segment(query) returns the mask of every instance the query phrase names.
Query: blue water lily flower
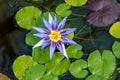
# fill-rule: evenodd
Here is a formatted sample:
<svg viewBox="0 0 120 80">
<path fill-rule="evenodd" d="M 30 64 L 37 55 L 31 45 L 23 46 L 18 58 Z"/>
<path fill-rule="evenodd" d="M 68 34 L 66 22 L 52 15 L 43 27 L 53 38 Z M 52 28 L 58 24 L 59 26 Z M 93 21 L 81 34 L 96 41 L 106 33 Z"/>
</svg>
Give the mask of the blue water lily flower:
<svg viewBox="0 0 120 80">
<path fill-rule="evenodd" d="M 72 40 L 66 37 L 67 35 L 75 31 L 76 29 L 77 28 L 73 28 L 63 29 L 63 28 L 65 25 L 67 18 L 66 16 L 58 25 L 58 21 L 56 15 L 54 16 L 54 20 L 51 15 L 52 14 L 49 14 L 49 18 L 48 22 L 44 17 L 43 20 L 44 24 L 46 28 L 42 28 L 34 27 L 32 28 L 39 32 L 39 33 L 33 35 L 38 37 L 43 39 L 41 40 L 35 45 L 34 46 L 33 48 L 35 48 L 39 46 L 43 46 L 41 47 L 44 48 L 50 45 L 50 58 L 51 60 L 54 53 L 55 49 L 55 48 L 59 48 L 58 49 L 64 56 L 68 58 L 65 48 L 64 43 L 75 44 L 77 43 Z"/>
</svg>

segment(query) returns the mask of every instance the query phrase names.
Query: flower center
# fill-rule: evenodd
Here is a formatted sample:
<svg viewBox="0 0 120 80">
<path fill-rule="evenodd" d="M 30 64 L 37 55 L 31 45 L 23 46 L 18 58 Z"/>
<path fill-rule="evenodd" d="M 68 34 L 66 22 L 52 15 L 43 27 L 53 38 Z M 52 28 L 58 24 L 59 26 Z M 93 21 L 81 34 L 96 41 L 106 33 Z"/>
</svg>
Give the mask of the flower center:
<svg viewBox="0 0 120 80">
<path fill-rule="evenodd" d="M 61 38 L 61 36 L 60 32 L 56 31 L 51 31 L 51 33 L 49 35 L 50 40 L 54 42 L 58 42 Z"/>
</svg>

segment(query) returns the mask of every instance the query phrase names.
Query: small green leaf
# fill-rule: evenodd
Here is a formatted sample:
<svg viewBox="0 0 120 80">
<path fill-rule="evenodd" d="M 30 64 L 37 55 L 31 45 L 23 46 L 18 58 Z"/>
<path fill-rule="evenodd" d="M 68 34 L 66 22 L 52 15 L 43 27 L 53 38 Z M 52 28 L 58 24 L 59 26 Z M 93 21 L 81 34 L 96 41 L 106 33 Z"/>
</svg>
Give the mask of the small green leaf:
<svg viewBox="0 0 120 80">
<path fill-rule="evenodd" d="M 41 39 L 35 36 L 32 35 L 37 33 L 37 31 L 33 30 L 31 31 L 26 35 L 26 40 L 25 38 L 26 44 L 27 44 L 31 46 L 33 46 L 38 42 L 41 40 Z"/>
<path fill-rule="evenodd" d="M 14 61 L 13 66 L 13 71 L 15 75 L 18 79 L 21 79 L 23 74 L 26 69 L 34 64 L 37 64 L 33 61 L 32 57 L 25 55 L 21 55 L 23 56 L 20 56 Z"/>
<path fill-rule="evenodd" d="M 116 41 L 115 41 L 112 47 L 113 52 L 118 59 L 120 59 L 120 42 Z"/>
<path fill-rule="evenodd" d="M 87 62 L 83 60 L 77 60 L 71 64 L 69 70 L 72 75 L 77 78 L 82 78 L 86 77 L 86 76 L 88 73 L 88 71 L 83 69 L 87 68 Z"/>
<path fill-rule="evenodd" d="M 70 45 L 67 49 L 67 53 L 69 58 L 74 58 L 78 59 L 82 57 L 83 56 L 83 52 L 81 51 L 82 47 L 82 46 L 78 44 L 73 44 L 75 45 Z"/>
<path fill-rule="evenodd" d="M 120 34 L 119 36 L 120 32 L 120 22 L 117 22 L 113 24 L 110 29 L 109 32 L 112 36 L 116 38 L 120 38 Z"/>
<path fill-rule="evenodd" d="M 105 50 L 103 51 L 102 56 L 101 56 L 100 52 L 96 50 L 95 52 L 94 50 L 93 54 L 92 52 L 88 58 L 88 68 L 92 74 L 94 74 L 100 76 L 100 80 L 105 80 L 109 79 L 109 77 L 113 74 L 116 67 L 116 60 L 114 55 L 113 55 L 111 51 Z"/>
<path fill-rule="evenodd" d="M 81 6 L 87 3 L 87 0 L 65 0 L 66 3 L 73 6 Z"/>
<path fill-rule="evenodd" d="M 36 19 L 40 14 L 41 16 L 41 11 L 37 8 L 33 6 L 29 6 L 25 7 L 19 10 L 16 15 L 16 20 L 20 27 L 30 30 L 32 29 L 32 26 L 36 26 Z"/>
<path fill-rule="evenodd" d="M 120 67 L 116 69 L 118 70 L 119 74 L 120 72 Z"/>
<path fill-rule="evenodd" d="M 102 64 L 101 55 L 99 51 L 97 50 L 93 52 L 89 55 L 88 60 L 88 67 L 91 73 L 94 74 L 101 75 L 102 73 L 101 74 L 102 70 Z"/>
<path fill-rule="evenodd" d="M 43 80 L 58 80 L 58 76 L 56 76 L 49 74 L 45 74 L 42 79 Z"/>
<path fill-rule="evenodd" d="M 102 56 L 103 66 L 104 64 L 103 68 L 103 72 L 105 72 L 101 74 L 103 75 L 104 73 L 104 76 L 102 76 L 104 80 L 108 79 L 114 72 L 116 67 L 116 59 L 114 55 L 113 55 L 111 51 L 105 50 L 104 49 Z"/>
<path fill-rule="evenodd" d="M 46 64 L 47 72 L 53 75 L 57 75 L 55 76 L 61 75 L 67 71 L 69 67 L 70 63 L 71 62 L 67 59 L 64 59 L 64 56 L 59 52 L 56 53 L 55 52 L 51 61 L 50 61 Z"/>
<path fill-rule="evenodd" d="M 57 6 L 56 10 L 55 10 L 58 15 L 62 17 L 69 16 L 72 12 L 73 11 L 69 10 L 71 7 L 71 6 L 65 3 L 60 4 L 59 6 Z"/>
<path fill-rule="evenodd" d="M 28 69 L 27 69 L 23 75 L 21 80 L 41 80 L 41 79 L 44 74 L 46 70 L 44 65 L 38 64 L 32 66 Z"/>
<path fill-rule="evenodd" d="M 66 36 L 66 37 L 70 39 L 73 39 L 74 37 L 74 33 L 73 32 L 69 34 Z"/>
<path fill-rule="evenodd" d="M 49 48 L 48 47 L 44 49 L 40 48 L 42 47 L 36 47 L 38 48 L 34 48 L 32 52 L 33 61 L 34 60 L 38 62 L 43 64 L 47 63 L 50 59 L 49 52 Z"/>
<path fill-rule="evenodd" d="M 89 77 L 85 80 L 101 80 L 99 76 L 95 75 L 92 75 L 88 76 Z"/>
</svg>

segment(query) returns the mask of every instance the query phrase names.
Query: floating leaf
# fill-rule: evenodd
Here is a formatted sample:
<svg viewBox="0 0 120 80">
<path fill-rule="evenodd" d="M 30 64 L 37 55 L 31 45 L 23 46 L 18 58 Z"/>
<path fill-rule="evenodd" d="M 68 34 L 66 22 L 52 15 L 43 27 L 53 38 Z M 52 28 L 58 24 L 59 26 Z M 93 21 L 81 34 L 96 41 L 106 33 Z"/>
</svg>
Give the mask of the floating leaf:
<svg viewBox="0 0 120 80">
<path fill-rule="evenodd" d="M 115 41 L 112 47 L 113 52 L 118 59 L 120 59 L 120 42 L 116 41 Z"/>
<path fill-rule="evenodd" d="M 74 33 L 73 32 L 69 34 L 66 36 L 66 37 L 70 39 L 73 39 L 74 37 Z"/>
<path fill-rule="evenodd" d="M 55 10 L 58 15 L 62 17 L 69 16 L 72 12 L 73 11 L 69 10 L 71 7 L 71 6 L 65 3 L 60 4 L 59 6 L 57 6 L 56 10 Z"/>
<path fill-rule="evenodd" d="M 120 22 L 117 22 L 113 24 L 110 29 L 109 32 L 112 36 L 116 38 L 120 38 L 120 34 L 119 36 L 120 32 Z"/>
<path fill-rule="evenodd" d="M 69 67 L 70 63 L 71 62 L 67 59 L 62 59 L 65 57 L 59 52 L 58 52 L 54 54 L 52 60 L 50 61 L 46 64 L 47 72 L 53 75 L 57 75 L 55 76 L 61 75 L 67 71 Z"/>
<path fill-rule="evenodd" d="M 44 75 L 45 71 L 46 70 L 44 65 L 38 64 L 32 66 L 28 69 L 27 69 L 23 75 L 21 80 L 41 80 L 42 76 Z"/>
<path fill-rule="evenodd" d="M 81 45 L 75 44 L 74 45 L 70 45 L 67 49 L 67 53 L 69 58 L 74 58 L 78 59 L 82 57 L 83 56 L 83 52 L 81 51 L 82 47 Z"/>
<path fill-rule="evenodd" d="M 100 76 L 100 80 L 106 80 L 113 74 L 116 67 L 116 61 L 115 57 L 112 53 L 112 52 L 107 50 L 103 51 L 102 57 L 101 58 L 100 52 L 96 50 L 95 52 L 94 50 L 93 54 L 92 52 L 88 58 L 88 67 L 91 73 L 96 75 Z"/>
<path fill-rule="evenodd" d="M 73 6 L 81 6 L 87 3 L 87 0 L 65 0 L 66 3 Z"/>
<path fill-rule="evenodd" d="M 77 60 L 71 64 L 69 70 L 72 75 L 77 78 L 84 78 L 88 73 L 88 71 L 83 69 L 87 68 L 87 62 L 83 60 Z"/>
<path fill-rule="evenodd" d="M 40 48 L 42 47 L 36 47 L 38 48 L 34 48 L 32 52 L 32 56 L 34 60 L 38 62 L 43 64 L 46 63 L 50 60 L 49 53 L 49 48 L 48 47 L 44 49 Z"/>
<path fill-rule="evenodd" d="M 88 23 L 89 21 L 89 23 L 94 25 L 95 26 L 101 27 L 105 27 L 110 25 L 118 19 L 120 13 L 119 8 L 120 10 L 120 4 L 116 1 L 118 0 L 88 0 L 88 2 L 86 6 L 85 7 L 90 10 L 93 10 L 94 12 L 87 16 L 86 17 Z M 113 14 L 114 12 L 114 16 Z"/>
<path fill-rule="evenodd" d="M 89 77 L 85 80 L 100 80 L 100 77 L 96 75 L 92 75 L 88 76 Z"/>
<path fill-rule="evenodd" d="M 58 77 L 50 74 L 45 74 L 42 79 L 43 80 L 58 80 Z"/>
<path fill-rule="evenodd" d="M 117 69 L 120 74 L 120 67 Z"/>
<path fill-rule="evenodd" d="M 18 79 L 21 79 L 23 74 L 26 69 L 34 64 L 35 64 L 35 63 L 32 58 L 32 57 L 25 55 L 21 55 L 23 56 L 20 56 L 14 61 L 13 66 L 13 71 L 15 75 Z"/>
<path fill-rule="evenodd" d="M 33 6 L 29 6 L 25 7 L 18 11 L 16 15 L 16 20 L 20 27 L 30 30 L 32 29 L 32 26 L 36 26 L 36 19 L 40 14 L 41 16 L 41 11 L 37 8 Z"/>
<path fill-rule="evenodd" d="M 25 40 L 28 45 L 33 46 L 42 39 L 39 38 L 32 35 L 38 32 L 37 31 L 33 30 L 29 32 L 26 36 Z"/>
</svg>

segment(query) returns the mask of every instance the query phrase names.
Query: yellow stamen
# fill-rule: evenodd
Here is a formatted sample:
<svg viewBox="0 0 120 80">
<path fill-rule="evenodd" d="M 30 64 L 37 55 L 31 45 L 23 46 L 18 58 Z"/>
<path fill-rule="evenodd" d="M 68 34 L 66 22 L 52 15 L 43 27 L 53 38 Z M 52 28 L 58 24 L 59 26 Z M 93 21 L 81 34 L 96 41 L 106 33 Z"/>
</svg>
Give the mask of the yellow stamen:
<svg viewBox="0 0 120 80">
<path fill-rule="evenodd" d="M 50 40 L 54 42 L 58 42 L 61 38 L 61 36 L 60 32 L 56 31 L 51 31 L 50 35 L 49 36 Z"/>
</svg>

